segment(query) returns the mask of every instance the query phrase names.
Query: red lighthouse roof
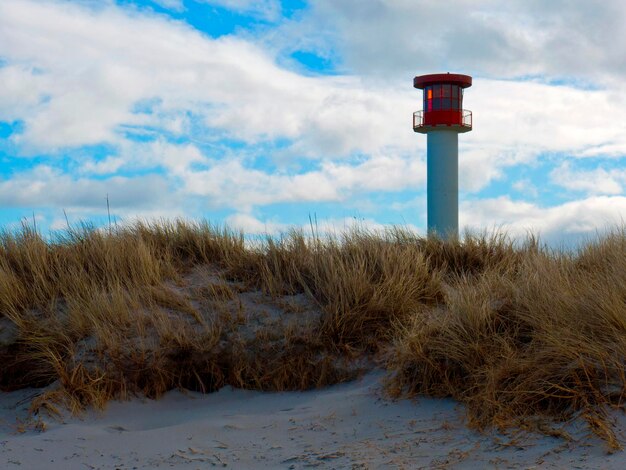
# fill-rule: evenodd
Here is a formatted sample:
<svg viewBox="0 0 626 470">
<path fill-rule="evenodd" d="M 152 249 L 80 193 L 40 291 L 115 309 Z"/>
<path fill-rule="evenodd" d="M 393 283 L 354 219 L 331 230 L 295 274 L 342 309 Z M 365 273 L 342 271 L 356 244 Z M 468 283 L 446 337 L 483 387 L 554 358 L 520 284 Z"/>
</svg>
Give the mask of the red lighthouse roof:
<svg viewBox="0 0 626 470">
<path fill-rule="evenodd" d="M 460 74 L 441 73 L 437 74 L 432 74 L 417 76 L 414 79 L 414 88 L 423 89 L 429 85 L 444 83 L 456 85 L 465 88 L 472 86 L 472 77 L 467 75 Z"/>
</svg>

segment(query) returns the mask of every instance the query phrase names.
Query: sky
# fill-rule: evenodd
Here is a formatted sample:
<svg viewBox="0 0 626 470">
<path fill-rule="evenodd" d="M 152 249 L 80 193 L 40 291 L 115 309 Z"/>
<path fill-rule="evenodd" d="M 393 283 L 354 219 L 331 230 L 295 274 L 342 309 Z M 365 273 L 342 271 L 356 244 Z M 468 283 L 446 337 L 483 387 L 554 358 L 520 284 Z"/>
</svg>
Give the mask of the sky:
<svg viewBox="0 0 626 470">
<path fill-rule="evenodd" d="M 622 0 L 508 0 L 181 0 L 0 0 L 0 227 L 9 230 L 33 219 L 42 231 L 61 230 L 80 221 L 108 225 L 108 209 L 114 221 L 186 218 L 224 224 L 250 234 L 279 233 L 291 227 L 307 227 L 313 217 L 323 226 L 341 230 L 356 223 L 374 230 L 397 224 L 424 233 L 426 226 L 426 137 L 412 131 L 412 113 L 421 108 L 421 93 L 411 86 L 414 75 L 444 72 L 471 74 L 474 85 L 465 92 L 464 107 L 473 111 L 473 131 L 459 136 L 460 226 L 473 231 L 503 230 L 520 238 L 531 231 L 554 245 L 582 239 L 622 224 L 626 208 L 626 6 Z"/>
</svg>

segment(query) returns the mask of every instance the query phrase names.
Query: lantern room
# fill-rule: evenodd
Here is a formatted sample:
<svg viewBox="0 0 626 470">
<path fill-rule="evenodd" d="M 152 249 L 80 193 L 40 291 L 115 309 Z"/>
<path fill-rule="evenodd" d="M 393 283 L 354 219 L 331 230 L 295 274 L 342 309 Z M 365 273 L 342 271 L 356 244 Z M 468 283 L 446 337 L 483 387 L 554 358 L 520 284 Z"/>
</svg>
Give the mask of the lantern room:
<svg viewBox="0 0 626 470">
<path fill-rule="evenodd" d="M 414 113 L 413 126 L 415 132 L 424 133 L 442 128 L 446 128 L 460 132 L 469 132 L 472 128 L 472 115 L 471 111 L 463 109 L 463 95 L 464 89 L 472 85 L 472 77 L 458 74 L 443 73 L 418 76 L 414 77 L 414 87 L 423 90 L 423 109 Z"/>
</svg>

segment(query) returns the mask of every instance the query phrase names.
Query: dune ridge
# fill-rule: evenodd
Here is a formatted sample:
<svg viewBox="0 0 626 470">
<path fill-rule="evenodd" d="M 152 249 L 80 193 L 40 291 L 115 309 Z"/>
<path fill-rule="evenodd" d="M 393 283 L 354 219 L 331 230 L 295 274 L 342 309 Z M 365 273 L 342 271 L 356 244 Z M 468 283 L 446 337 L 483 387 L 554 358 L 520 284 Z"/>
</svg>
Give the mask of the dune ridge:
<svg viewBox="0 0 626 470">
<path fill-rule="evenodd" d="M 0 236 L 0 387 L 5 391 L 34 387 L 47 387 L 32 400 L 31 413 L 62 415 L 65 409 L 77 414 L 89 408 L 102 409 L 112 400 L 141 395 L 154 398 L 176 388 L 209 393 L 226 386 L 261 391 L 307 390 L 350 381 L 374 369 L 385 370 L 385 393 L 388 398 L 450 397 L 466 405 L 468 426 L 477 429 L 527 429 L 568 438 L 558 423 L 579 419 L 613 451 L 622 448 L 610 420 L 610 409 L 623 409 L 626 347 L 626 231 L 618 228 L 572 252 L 549 250 L 531 236 L 520 244 L 501 234 L 472 236 L 450 241 L 426 239 L 398 226 L 381 233 L 358 229 L 332 236 L 293 230 L 281 236 L 250 239 L 243 234 L 203 222 L 177 220 L 95 229 L 87 225 L 68 229 L 47 240 L 30 227 Z"/>
</svg>

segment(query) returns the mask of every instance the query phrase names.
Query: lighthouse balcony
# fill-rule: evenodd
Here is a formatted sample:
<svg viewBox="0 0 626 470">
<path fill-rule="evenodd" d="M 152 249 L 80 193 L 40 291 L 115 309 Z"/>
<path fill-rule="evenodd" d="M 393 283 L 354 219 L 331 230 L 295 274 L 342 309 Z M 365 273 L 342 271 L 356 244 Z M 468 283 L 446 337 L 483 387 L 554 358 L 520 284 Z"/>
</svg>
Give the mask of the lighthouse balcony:
<svg viewBox="0 0 626 470">
<path fill-rule="evenodd" d="M 426 133 L 433 130 L 446 129 L 454 130 L 460 133 L 468 132 L 472 130 L 472 112 L 469 110 L 440 110 L 426 111 L 420 110 L 413 113 L 413 127 L 415 132 L 422 133 Z"/>
</svg>

